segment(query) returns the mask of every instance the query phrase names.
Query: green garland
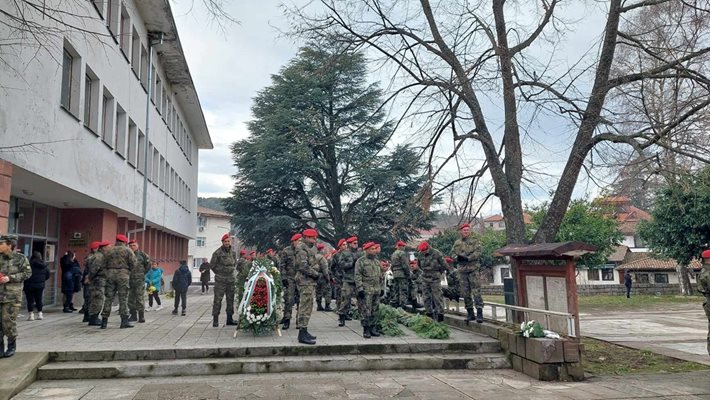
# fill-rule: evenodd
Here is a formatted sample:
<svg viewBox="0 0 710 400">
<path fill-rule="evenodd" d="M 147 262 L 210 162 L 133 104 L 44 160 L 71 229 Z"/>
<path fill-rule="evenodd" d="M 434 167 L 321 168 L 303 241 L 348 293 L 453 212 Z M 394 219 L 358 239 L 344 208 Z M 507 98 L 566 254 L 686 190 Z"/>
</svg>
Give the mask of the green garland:
<svg viewBox="0 0 710 400">
<path fill-rule="evenodd" d="M 413 315 L 384 304 L 380 304 L 376 314 L 378 327 L 387 336 L 401 336 L 405 334 L 397 324 L 403 324 L 416 333 L 420 337 L 432 339 L 448 339 L 450 336 L 450 330 L 447 325 L 440 323 L 426 316 L 417 314 Z"/>
<path fill-rule="evenodd" d="M 274 295 L 276 299 L 276 308 L 267 320 L 258 324 L 249 322 L 244 313 L 239 316 L 240 320 L 238 328 L 245 331 L 252 331 L 254 336 L 264 336 L 272 334 L 275 326 L 279 324 L 282 317 L 282 305 L 283 285 L 280 272 L 271 260 L 267 258 L 260 258 L 253 260 L 252 265 L 246 277 L 250 277 L 261 267 L 265 268 L 274 280 Z"/>
</svg>

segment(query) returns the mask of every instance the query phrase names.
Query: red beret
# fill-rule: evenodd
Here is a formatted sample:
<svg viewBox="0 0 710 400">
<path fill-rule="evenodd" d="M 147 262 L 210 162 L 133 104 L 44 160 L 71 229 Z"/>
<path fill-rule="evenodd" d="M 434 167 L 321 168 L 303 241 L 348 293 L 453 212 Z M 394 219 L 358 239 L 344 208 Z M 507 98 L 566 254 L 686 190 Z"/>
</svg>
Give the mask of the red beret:
<svg viewBox="0 0 710 400">
<path fill-rule="evenodd" d="M 119 234 L 116 236 L 116 240 L 121 242 L 126 243 L 129 241 L 127 237 L 121 234 Z"/>
<path fill-rule="evenodd" d="M 221 241 L 225 241 L 225 240 L 230 238 L 230 234 L 229 233 L 225 233 L 221 238 Z"/>
<path fill-rule="evenodd" d="M 314 229 L 307 229 L 303 231 L 303 236 L 308 237 L 316 237 L 318 236 L 318 232 Z"/>
<path fill-rule="evenodd" d="M 301 233 L 297 233 L 293 235 L 290 240 L 291 242 L 296 241 L 300 239 L 301 239 L 302 235 Z"/>
<path fill-rule="evenodd" d="M 246 255 L 247 253 L 247 251 L 243 249 L 241 250 L 240 251 L 240 255 Z"/>
<path fill-rule="evenodd" d="M 267 253 L 270 253 L 274 251 L 272 248 L 268 248 L 267 251 Z"/>
<path fill-rule="evenodd" d="M 453 258 L 447 256 L 446 258 L 445 256 L 445 260 L 448 264 L 452 264 L 454 262 Z"/>
<path fill-rule="evenodd" d="M 429 245 L 425 240 L 418 245 L 418 251 L 424 251 L 428 249 L 429 247 Z"/>
<path fill-rule="evenodd" d="M 316 245 L 317 249 L 317 250 L 321 250 L 326 247 L 325 246 L 323 243 L 322 243 L 320 243 Z"/>
<path fill-rule="evenodd" d="M 91 250 L 96 250 L 101 246 L 101 242 L 95 241 L 93 242 L 91 242 L 90 246 L 89 246 Z"/>
<path fill-rule="evenodd" d="M 358 238 L 356 236 L 352 236 L 346 240 L 348 244 L 349 243 L 352 243 L 358 241 Z"/>
<path fill-rule="evenodd" d="M 250 255 L 252 255 L 256 254 L 256 251 L 252 251 L 251 250 Z"/>
<path fill-rule="evenodd" d="M 337 247 L 339 247 L 346 243 L 346 240 L 344 239 L 340 239 L 338 242 Z"/>
<path fill-rule="evenodd" d="M 377 246 L 377 244 L 373 242 L 368 242 L 364 244 L 362 248 L 364 249 L 362 250 L 367 250 L 368 248 Z"/>
<path fill-rule="evenodd" d="M 702 252 L 701 257 L 704 259 L 710 259 L 710 250 L 706 250 Z"/>
<path fill-rule="evenodd" d="M 137 241 L 135 240 L 131 240 L 127 243 L 130 244 L 137 244 Z"/>
<path fill-rule="evenodd" d="M 100 247 L 104 247 L 110 245 L 110 242 L 106 240 L 105 240 L 101 242 L 100 243 Z"/>
<path fill-rule="evenodd" d="M 466 223 L 465 223 L 461 225 L 459 229 L 470 228 L 470 224 Z"/>
<path fill-rule="evenodd" d="M 400 240 L 396 243 L 395 247 L 399 247 L 401 246 L 406 247 L 406 243 Z"/>
</svg>

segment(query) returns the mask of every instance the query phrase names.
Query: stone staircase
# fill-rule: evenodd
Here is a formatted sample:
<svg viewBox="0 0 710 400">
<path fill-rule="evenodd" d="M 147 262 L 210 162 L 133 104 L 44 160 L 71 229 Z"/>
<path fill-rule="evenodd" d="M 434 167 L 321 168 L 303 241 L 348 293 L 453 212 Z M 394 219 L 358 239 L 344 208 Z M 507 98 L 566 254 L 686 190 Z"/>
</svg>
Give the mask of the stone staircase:
<svg viewBox="0 0 710 400">
<path fill-rule="evenodd" d="M 377 338 L 368 343 L 307 346 L 299 345 L 243 347 L 193 348 L 111 351 L 73 351 L 49 353 L 49 362 L 37 371 L 37 380 L 92 379 L 215 375 L 258 373 L 350 371 L 371 370 L 462 369 L 490 369 L 511 368 L 509 361 L 502 353 L 499 341 L 481 337 L 473 341 L 461 342 L 443 340 L 421 342 L 377 343 Z"/>
</svg>

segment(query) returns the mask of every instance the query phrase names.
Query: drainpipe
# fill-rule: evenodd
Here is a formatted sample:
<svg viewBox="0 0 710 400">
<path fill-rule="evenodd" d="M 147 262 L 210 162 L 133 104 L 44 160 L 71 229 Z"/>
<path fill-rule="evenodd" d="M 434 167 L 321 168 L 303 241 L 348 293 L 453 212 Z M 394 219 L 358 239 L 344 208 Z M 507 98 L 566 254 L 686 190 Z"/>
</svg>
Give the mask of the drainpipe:
<svg viewBox="0 0 710 400">
<path fill-rule="evenodd" d="M 153 92 L 153 84 L 152 80 L 153 70 L 153 48 L 154 44 L 162 44 L 164 35 L 163 32 L 149 32 L 148 37 L 148 53 L 149 51 L 148 68 L 146 107 L 145 128 L 144 163 L 144 167 L 142 216 L 142 227 L 128 231 L 127 234 L 129 238 L 136 233 L 146 231 L 147 213 L 148 183 L 148 166 L 149 150 L 150 126 L 151 102 L 151 96 Z"/>
</svg>

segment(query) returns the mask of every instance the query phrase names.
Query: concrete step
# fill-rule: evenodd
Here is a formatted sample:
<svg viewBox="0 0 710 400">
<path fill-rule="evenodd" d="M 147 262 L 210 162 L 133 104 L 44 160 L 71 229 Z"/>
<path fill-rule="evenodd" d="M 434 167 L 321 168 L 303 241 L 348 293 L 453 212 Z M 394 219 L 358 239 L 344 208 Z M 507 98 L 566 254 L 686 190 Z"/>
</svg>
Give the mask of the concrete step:
<svg viewBox="0 0 710 400">
<path fill-rule="evenodd" d="M 111 351 L 71 351 L 49 352 L 49 362 L 88 361 L 132 361 L 198 359 L 213 359 L 243 357 L 254 357 L 340 355 L 376 355 L 399 354 L 436 353 L 465 352 L 472 353 L 496 353 L 501 351 L 499 342 L 491 338 L 481 336 L 474 341 L 430 341 L 426 342 L 410 341 L 403 341 L 399 343 L 376 343 L 320 344 L 313 346 L 293 344 L 287 345 L 239 347 L 185 348 L 154 349 Z"/>
<path fill-rule="evenodd" d="M 511 368 L 508 359 L 501 353 L 462 352 L 445 353 L 375 354 L 358 354 L 291 356 L 254 356 L 230 358 L 199 358 L 167 360 L 133 361 L 55 362 L 45 365 L 38 370 L 37 378 L 41 380 L 81 379 L 101 379 L 118 378 L 219 375 L 255 373 L 308 372 L 421 369 L 494 369 Z"/>
</svg>

